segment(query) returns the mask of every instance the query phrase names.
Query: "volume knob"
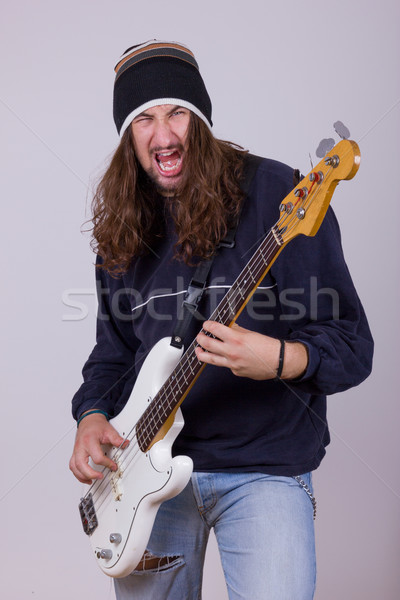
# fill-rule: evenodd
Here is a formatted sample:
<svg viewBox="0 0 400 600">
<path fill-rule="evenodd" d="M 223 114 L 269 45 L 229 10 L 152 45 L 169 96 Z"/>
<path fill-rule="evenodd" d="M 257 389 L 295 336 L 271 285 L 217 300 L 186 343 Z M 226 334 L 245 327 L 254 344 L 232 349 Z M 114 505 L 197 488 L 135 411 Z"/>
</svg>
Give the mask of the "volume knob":
<svg viewBox="0 0 400 600">
<path fill-rule="evenodd" d="M 101 550 L 97 552 L 97 558 L 102 559 L 109 560 L 112 558 L 113 554 L 111 549 L 101 549 Z"/>
</svg>

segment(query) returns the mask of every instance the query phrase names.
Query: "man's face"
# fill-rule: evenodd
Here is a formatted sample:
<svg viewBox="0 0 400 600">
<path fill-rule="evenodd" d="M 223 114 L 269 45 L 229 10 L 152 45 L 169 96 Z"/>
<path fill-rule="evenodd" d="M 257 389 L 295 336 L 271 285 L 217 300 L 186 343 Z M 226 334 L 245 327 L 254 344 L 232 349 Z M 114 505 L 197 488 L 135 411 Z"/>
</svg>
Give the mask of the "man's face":
<svg viewBox="0 0 400 600">
<path fill-rule="evenodd" d="M 141 165 L 160 193 L 166 196 L 173 195 L 180 180 L 184 165 L 188 128 L 190 120 L 190 111 L 182 107 L 171 105 L 160 105 L 147 110 L 136 116 L 131 125 L 135 153 Z"/>
</svg>

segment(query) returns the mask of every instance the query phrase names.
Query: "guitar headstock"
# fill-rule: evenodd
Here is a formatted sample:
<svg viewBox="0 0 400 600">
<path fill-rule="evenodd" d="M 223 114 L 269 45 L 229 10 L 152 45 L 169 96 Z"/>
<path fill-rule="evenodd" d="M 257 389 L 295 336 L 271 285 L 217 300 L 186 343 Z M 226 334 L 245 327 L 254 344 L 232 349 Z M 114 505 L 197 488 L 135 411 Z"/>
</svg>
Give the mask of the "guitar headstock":
<svg viewBox="0 0 400 600">
<path fill-rule="evenodd" d="M 307 176 L 303 178 L 295 188 L 286 197 L 280 205 L 281 216 L 276 226 L 283 245 L 298 235 L 303 234 L 309 236 L 315 236 L 324 218 L 334 191 L 339 181 L 353 178 L 358 170 L 360 162 L 360 151 L 356 142 L 349 140 L 342 140 L 329 152 Z"/>
</svg>

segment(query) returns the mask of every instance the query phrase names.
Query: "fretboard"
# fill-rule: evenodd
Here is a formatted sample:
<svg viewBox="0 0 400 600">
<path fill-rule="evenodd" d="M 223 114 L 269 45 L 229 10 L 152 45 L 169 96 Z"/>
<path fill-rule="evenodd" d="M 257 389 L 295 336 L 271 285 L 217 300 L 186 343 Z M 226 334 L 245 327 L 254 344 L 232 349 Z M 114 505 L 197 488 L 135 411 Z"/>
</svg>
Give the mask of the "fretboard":
<svg viewBox="0 0 400 600">
<path fill-rule="evenodd" d="M 183 401 L 196 380 L 205 366 L 197 358 L 195 351 L 198 344 L 195 339 L 187 349 L 178 364 L 148 406 L 136 426 L 136 434 L 140 449 L 145 452 L 167 420 Z M 216 321 L 228 326 L 234 322 L 265 276 L 269 269 L 273 260 L 281 249 L 283 243 L 278 229 L 275 225 L 269 231 L 258 248 L 209 318 L 209 320 Z"/>
</svg>

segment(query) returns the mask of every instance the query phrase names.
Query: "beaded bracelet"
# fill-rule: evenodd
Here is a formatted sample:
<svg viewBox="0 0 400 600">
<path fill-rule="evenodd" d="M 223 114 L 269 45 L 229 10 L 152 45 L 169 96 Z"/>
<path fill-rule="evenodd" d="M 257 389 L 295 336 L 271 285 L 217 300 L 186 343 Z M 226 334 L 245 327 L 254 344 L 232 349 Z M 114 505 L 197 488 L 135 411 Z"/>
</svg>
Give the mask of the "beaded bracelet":
<svg viewBox="0 0 400 600">
<path fill-rule="evenodd" d="M 285 340 L 280 339 L 280 348 L 279 361 L 275 380 L 280 380 L 283 368 L 284 362 L 285 344 Z"/>
<path fill-rule="evenodd" d="M 102 410 L 97 409 L 93 409 L 86 412 L 78 419 L 77 423 L 77 427 L 78 427 L 80 423 L 86 416 L 97 413 L 101 414 L 105 416 L 108 421 L 109 419 L 109 415 L 105 412 Z"/>
</svg>

